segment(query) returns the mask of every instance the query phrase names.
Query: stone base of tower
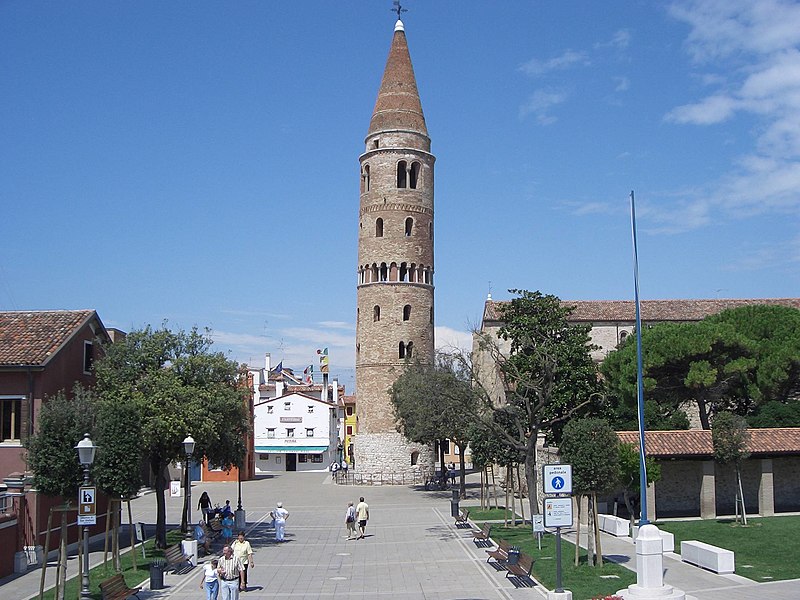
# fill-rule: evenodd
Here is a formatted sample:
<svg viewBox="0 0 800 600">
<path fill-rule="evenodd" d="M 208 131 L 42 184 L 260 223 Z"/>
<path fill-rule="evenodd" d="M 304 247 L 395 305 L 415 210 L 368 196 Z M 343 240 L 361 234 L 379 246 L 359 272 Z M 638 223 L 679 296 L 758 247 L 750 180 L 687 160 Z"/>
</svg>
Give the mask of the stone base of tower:
<svg viewBox="0 0 800 600">
<path fill-rule="evenodd" d="M 433 450 L 430 446 L 410 442 L 399 433 L 395 432 L 369 434 L 360 432 L 354 439 L 355 465 L 356 471 L 363 474 L 420 473 L 432 473 L 435 467 L 435 456 Z"/>
</svg>

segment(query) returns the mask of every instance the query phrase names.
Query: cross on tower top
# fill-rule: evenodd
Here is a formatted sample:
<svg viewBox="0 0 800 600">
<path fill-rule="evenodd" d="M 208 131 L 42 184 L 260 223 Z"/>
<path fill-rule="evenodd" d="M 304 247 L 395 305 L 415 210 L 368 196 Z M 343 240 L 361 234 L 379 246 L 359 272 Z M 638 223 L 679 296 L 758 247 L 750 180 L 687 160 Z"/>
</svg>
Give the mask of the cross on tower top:
<svg viewBox="0 0 800 600">
<path fill-rule="evenodd" d="M 392 12 L 396 12 L 399 20 L 401 17 L 401 13 L 406 12 L 408 12 L 408 10 L 402 7 L 399 0 L 393 0 L 394 8 L 390 9 Z"/>
</svg>

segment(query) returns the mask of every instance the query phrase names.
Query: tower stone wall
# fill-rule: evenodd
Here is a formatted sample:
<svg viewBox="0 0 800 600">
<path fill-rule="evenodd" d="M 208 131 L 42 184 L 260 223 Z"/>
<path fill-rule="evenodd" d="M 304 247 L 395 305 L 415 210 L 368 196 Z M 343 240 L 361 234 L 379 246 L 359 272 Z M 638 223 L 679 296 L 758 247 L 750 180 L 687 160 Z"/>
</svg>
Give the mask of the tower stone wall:
<svg viewBox="0 0 800 600">
<path fill-rule="evenodd" d="M 365 144 L 365 151 L 360 157 L 360 198 L 357 281 L 356 386 L 358 429 L 354 444 L 357 470 L 368 472 L 400 472 L 433 467 L 434 458 L 430 447 L 408 443 L 397 429 L 388 390 L 400 374 L 407 359 L 430 364 L 434 359 L 434 209 L 434 161 L 402 23 L 398 20 Z"/>
</svg>

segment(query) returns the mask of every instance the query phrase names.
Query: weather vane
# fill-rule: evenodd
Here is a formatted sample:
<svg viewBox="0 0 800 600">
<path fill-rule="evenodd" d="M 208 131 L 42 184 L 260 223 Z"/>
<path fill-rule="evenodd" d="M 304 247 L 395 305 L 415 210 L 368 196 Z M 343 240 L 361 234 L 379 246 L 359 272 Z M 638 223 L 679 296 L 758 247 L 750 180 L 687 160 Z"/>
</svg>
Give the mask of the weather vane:
<svg viewBox="0 0 800 600">
<path fill-rule="evenodd" d="M 393 0 L 394 8 L 389 10 L 397 13 L 399 20 L 401 17 L 401 13 L 406 12 L 408 12 L 408 10 L 401 7 L 400 0 Z"/>
</svg>

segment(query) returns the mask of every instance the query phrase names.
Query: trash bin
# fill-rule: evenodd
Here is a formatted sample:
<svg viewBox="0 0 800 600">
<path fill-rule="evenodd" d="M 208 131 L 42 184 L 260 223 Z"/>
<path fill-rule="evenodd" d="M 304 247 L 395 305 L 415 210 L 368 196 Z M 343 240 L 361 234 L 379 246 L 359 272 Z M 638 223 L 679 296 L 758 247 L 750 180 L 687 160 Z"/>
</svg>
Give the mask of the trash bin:
<svg viewBox="0 0 800 600">
<path fill-rule="evenodd" d="M 451 516 L 455 518 L 459 516 L 459 490 L 456 489 L 452 490 L 451 509 Z"/>
<path fill-rule="evenodd" d="M 166 566 L 166 561 L 160 560 L 154 560 L 150 565 L 150 590 L 159 590 L 164 588 L 164 573 Z"/>
<path fill-rule="evenodd" d="M 507 564 L 511 565 L 515 565 L 519 563 L 520 549 L 518 546 L 511 546 L 508 552 Z"/>
</svg>

